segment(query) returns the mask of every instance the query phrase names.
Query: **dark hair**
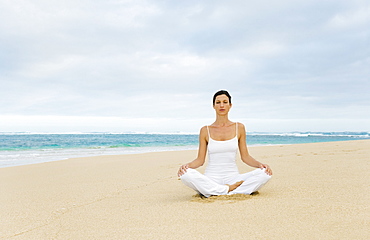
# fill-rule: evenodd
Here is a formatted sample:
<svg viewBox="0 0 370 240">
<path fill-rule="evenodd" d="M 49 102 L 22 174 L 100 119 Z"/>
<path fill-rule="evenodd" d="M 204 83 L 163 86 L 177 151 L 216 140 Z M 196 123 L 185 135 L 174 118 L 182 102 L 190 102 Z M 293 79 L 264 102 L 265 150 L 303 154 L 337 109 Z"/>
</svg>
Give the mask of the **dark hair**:
<svg viewBox="0 0 370 240">
<path fill-rule="evenodd" d="M 229 98 L 229 102 L 231 105 L 231 95 L 225 90 L 221 90 L 217 92 L 216 92 L 213 97 L 213 106 L 215 103 L 216 97 L 220 95 L 225 95 Z"/>
</svg>

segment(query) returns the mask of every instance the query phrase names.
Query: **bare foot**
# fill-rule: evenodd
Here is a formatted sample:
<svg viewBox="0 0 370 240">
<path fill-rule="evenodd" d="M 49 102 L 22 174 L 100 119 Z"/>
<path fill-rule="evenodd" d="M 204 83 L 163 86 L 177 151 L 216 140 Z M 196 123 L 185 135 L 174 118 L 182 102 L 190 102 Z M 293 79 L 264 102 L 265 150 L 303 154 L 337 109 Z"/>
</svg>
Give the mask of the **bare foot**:
<svg viewBox="0 0 370 240">
<path fill-rule="evenodd" d="M 229 186 L 229 188 L 228 192 L 230 192 L 234 190 L 241 185 L 244 181 L 240 181 L 235 183 L 231 185 L 226 184 L 228 185 L 226 186 Z"/>
</svg>

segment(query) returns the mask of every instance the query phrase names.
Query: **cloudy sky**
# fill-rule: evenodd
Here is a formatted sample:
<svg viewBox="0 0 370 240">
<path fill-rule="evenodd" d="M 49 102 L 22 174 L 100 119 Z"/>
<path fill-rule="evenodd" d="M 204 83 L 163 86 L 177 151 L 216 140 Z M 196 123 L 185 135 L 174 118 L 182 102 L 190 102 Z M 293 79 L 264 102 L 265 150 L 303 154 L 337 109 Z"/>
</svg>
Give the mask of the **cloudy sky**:
<svg viewBox="0 0 370 240">
<path fill-rule="evenodd" d="M 19 131 L 57 132 L 70 131 L 107 131 L 126 132 L 130 131 L 195 132 L 203 125 L 213 123 L 212 94 L 221 89 L 228 89 L 233 98 L 233 107 L 230 116 L 231 120 L 243 122 L 249 131 L 281 132 L 290 131 L 370 131 L 370 2 L 366 0 L 248 1 L 192 1 L 110 0 L 102 1 L 80 0 L 0 0 L 0 132 Z"/>
</svg>

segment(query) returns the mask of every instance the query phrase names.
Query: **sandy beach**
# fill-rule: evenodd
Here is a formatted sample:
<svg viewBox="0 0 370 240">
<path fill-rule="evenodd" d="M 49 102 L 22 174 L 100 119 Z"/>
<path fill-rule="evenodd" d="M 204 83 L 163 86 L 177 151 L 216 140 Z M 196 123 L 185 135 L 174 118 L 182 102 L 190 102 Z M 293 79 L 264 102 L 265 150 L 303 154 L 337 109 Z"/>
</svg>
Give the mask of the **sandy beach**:
<svg viewBox="0 0 370 240">
<path fill-rule="evenodd" d="M 250 155 L 272 167 L 274 174 L 270 182 L 255 195 L 213 197 L 206 199 L 195 196 L 195 192 L 183 185 L 176 175 L 179 166 L 195 158 L 196 151 L 159 152 L 142 154 L 80 158 L 0 169 L 0 210 L 1 216 L 0 239 L 370 239 L 370 187 L 370 140 L 255 147 L 249 147 Z M 238 165 L 241 172 L 253 170 L 238 160 Z"/>
</svg>

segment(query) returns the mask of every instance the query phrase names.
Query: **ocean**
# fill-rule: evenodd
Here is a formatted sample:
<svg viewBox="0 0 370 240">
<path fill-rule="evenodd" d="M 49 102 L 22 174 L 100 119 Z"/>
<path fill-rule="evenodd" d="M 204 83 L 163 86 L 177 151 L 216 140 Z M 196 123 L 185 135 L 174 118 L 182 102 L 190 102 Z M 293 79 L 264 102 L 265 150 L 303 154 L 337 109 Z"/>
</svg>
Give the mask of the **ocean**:
<svg viewBox="0 0 370 240">
<path fill-rule="evenodd" d="M 77 157 L 82 157 L 104 155 L 133 154 L 139 153 L 163 151 L 190 150 L 197 149 L 198 143 L 198 134 L 182 134 L 178 133 L 172 134 L 151 133 L 89 133 L 0 133 L 0 168 L 53 161 Z M 289 144 L 341 141 L 365 139 L 370 139 L 370 132 L 293 132 L 289 133 L 247 133 L 247 142 L 248 146 L 275 145 Z"/>
</svg>

